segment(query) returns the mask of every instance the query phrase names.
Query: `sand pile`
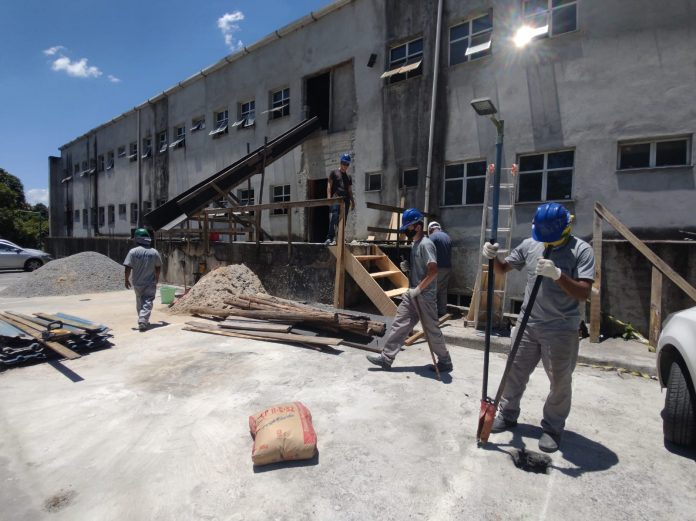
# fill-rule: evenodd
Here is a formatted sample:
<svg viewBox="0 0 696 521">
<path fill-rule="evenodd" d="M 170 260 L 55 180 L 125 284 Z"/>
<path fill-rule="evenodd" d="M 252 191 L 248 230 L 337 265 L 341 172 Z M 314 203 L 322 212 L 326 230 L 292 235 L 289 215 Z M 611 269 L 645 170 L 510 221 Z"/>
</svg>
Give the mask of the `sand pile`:
<svg viewBox="0 0 696 521">
<path fill-rule="evenodd" d="M 187 314 L 193 308 L 211 307 L 219 309 L 225 307 L 224 300 L 233 295 L 267 293 L 258 277 L 245 264 L 238 264 L 220 267 L 216 269 L 199 280 L 184 297 L 180 299 L 170 308 L 171 312 L 178 314 Z"/>
<path fill-rule="evenodd" d="M 17 297 L 52 296 L 57 295 L 70 295 L 125 290 L 124 281 L 124 266 L 97 252 L 83 252 L 67 257 L 51 261 L 40 268 L 30 273 L 26 277 L 4 289 L 0 294 L 4 296 Z"/>
</svg>

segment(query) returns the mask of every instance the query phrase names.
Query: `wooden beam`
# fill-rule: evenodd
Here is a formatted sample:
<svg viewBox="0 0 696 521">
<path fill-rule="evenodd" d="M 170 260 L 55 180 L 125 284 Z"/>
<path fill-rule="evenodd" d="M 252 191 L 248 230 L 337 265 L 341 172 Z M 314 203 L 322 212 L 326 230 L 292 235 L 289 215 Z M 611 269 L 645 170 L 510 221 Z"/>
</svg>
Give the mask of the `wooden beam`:
<svg viewBox="0 0 696 521">
<path fill-rule="evenodd" d="M 344 295 L 345 281 L 345 202 L 342 198 L 339 205 L 339 217 L 336 241 L 337 241 L 335 256 L 336 256 L 335 282 L 334 289 L 334 299 L 333 304 L 335 309 L 343 309 L 345 305 Z"/>
<path fill-rule="evenodd" d="M 229 330 L 250 333 L 254 331 L 261 332 L 289 333 L 292 328 L 291 325 L 282 324 L 260 321 L 255 323 L 235 322 L 230 323 L 224 322 L 208 323 L 191 321 L 186 323 L 194 327 L 220 329 Z"/>
<path fill-rule="evenodd" d="M 603 237 L 602 226 L 602 220 L 599 214 L 595 212 L 593 220 L 593 236 L 592 243 L 594 252 L 595 264 L 595 278 L 593 284 L 590 300 L 590 343 L 599 343 L 600 339 L 601 316 L 602 262 L 602 241 Z"/>
<path fill-rule="evenodd" d="M 229 331 L 224 331 L 216 329 L 211 329 L 187 325 L 183 330 L 200 332 L 232 337 L 244 338 L 265 341 L 281 342 L 304 343 L 327 346 L 340 345 L 343 340 L 339 338 L 323 337 L 316 337 L 304 335 L 298 335 L 290 333 L 271 333 L 271 332 L 255 334 L 251 333 L 240 333 Z"/>
<path fill-rule="evenodd" d="M 613 227 L 637 249 L 664 275 L 687 294 L 692 300 L 696 301 L 696 289 L 692 286 L 649 248 L 639 239 L 622 223 L 610 212 L 603 207 L 600 203 L 595 202 L 595 212 L 597 213 Z"/>
<path fill-rule="evenodd" d="M 366 205 L 368 209 L 372 209 L 391 212 L 399 214 L 404 212 L 407 208 L 396 206 L 387 205 L 379 203 L 367 202 Z M 422 212 L 424 216 L 431 218 L 437 217 L 433 213 Z"/>
<path fill-rule="evenodd" d="M 368 232 L 385 233 L 396 233 L 396 234 L 400 233 L 398 229 L 394 228 L 378 227 L 372 226 L 368 226 L 367 229 Z"/>
<path fill-rule="evenodd" d="M 651 287 L 651 295 L 649 329 L 649 341 L 651 346 L 656 347 L 660 336 L 662 321 L 662 289 L 663 275 L 654 265 L 652 268 Z"/>
</svg>

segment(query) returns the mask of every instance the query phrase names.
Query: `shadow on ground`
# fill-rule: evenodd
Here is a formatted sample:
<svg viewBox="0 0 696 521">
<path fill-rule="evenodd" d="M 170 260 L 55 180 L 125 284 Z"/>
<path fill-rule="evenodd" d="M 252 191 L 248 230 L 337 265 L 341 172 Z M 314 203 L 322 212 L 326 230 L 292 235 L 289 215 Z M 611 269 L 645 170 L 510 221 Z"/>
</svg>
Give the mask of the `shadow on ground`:
<svg viewBox="0 0 696 521">
<path fill-rule="evenodd" d="M 386 372 L 395 373 L 403 373 L 407 372 L 416 374 L 424 378 L 435 380 L 437 381 L 437 376 L 435 372 L 430 369 L 430 365 L 426 365 L 424 366 L 405 366 L 393 367 Z M 440 373 L 442 383 L 449 384 L 452 382 L 452 376 L 448 373 Z M 367 371 L 376 372 L 385 371 L 377 367 L 370 367 Z"/>
<path fill-rule="evenodd" d="M 319 464 L 319 453 L 318 449 L 315 455 L 312 459 L 293 461 L 286 461 L 260 466 L 253 465 L 253 471 L 255 474 L 288 468 L 293 468 L 315 466 Z"/>
</svg>

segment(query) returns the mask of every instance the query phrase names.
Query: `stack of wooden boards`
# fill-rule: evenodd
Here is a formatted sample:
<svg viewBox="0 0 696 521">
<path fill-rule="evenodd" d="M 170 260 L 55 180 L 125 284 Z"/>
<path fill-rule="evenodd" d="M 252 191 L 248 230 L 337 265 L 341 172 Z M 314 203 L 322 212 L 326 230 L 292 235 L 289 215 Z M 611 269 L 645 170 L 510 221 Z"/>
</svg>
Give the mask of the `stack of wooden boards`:
<svg viewBox="0 0 696 521">
<path fill-rule="evenodd" d="M 287 343 L 294 343 L 321 347 L 325 346 L 342 345 L 374 351 L 380 350 L 336 336 L 328 337 L 294 333 L 292 329 L 298 326 L 329 332 L 333 334 L 362 339 L 370 339 L 374 335 L 383 337 L 386 326 L 384 322 L 374 321 L 369 317 L 325 310 L 304 304 L 264 294 L 254 295 L 231 295 L 225 301 L 225 308 L 197 308 L 192 310 L 193 314 L 205 317 L 215 317 L 218 322 L 188 322 L 185 330 L 251 339 Z"/>
<path fill-rule="evenodd" d="M 111 335 L 108 327 L 82 318 L 61 313 L 52 314 L 40 313 L 29 315 L 8 311 L 0 312 L 0 366 L 11 366 L 25 362 L 45 359 L 50 355 L 68 359 L 78 358 L 87 351 L 109 347 Z"/>
</svg>

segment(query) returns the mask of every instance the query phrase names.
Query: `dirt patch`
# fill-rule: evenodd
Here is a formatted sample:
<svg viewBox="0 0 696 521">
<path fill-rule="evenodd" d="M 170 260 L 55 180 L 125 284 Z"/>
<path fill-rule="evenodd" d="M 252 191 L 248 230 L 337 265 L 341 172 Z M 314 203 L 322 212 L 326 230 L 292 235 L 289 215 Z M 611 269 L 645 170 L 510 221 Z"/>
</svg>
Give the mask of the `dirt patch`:
<svg viewBox="0 0 696 521">
<path fill-rule="evenodd" d="M 236 264 L 218 268 L 205 276 L 197 283 L 193 287 L 185 296 L 180 299 L 170 308 L 170 312 L 176 314 L 188 314 L 191 309 L 204 307 L 217 308 L 225 308 L 224 300 L 233 295 L 268 293 L 260 280 L 253 271 L 243 264 Z"/>
<path fill-rule="evenodd" d="M 68 506 L 73 500 L 77 494 L 74 490 L 60 490 L 57 494 L 47 499 L 44 503 L 44 509 L 49 512 L 57 512 Z"/>
</svg>

